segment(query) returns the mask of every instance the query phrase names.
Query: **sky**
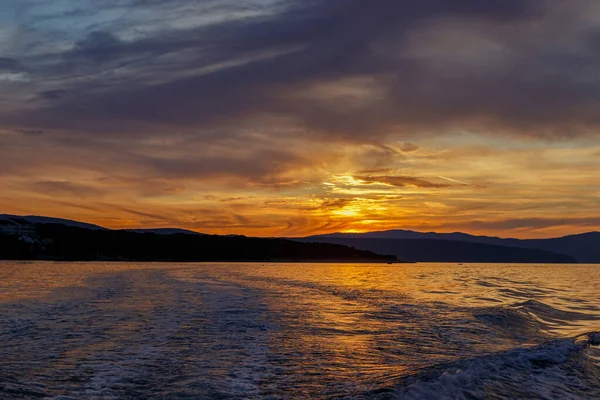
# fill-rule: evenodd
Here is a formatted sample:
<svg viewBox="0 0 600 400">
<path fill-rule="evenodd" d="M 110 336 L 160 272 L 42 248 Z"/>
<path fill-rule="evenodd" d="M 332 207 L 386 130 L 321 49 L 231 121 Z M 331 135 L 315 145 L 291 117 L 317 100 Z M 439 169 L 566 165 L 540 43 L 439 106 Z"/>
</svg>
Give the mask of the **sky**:
<svg viewBox="0 0 600 400">
<path fill-rule="evenodd" d="M 0 2 L 0 213 L 45 215 L 89 222 L 112 228 L 177 227 L 208 233 L 259 236 L 299 236 L 340 231 L 357 232 L 391 229 L 448 232 L 458 231 L 506 237 L 537 238 L 600 230 L 600 1 L 588 0 L 56 0 L 4 0 Z"/>
</svg>

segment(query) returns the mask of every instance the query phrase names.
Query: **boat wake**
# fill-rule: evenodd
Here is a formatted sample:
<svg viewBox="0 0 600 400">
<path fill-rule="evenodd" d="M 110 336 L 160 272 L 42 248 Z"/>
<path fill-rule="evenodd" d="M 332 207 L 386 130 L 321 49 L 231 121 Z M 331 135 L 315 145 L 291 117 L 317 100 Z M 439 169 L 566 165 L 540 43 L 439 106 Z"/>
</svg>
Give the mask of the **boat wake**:
<svg viewBox="0 0 600 400">
<path fill-rule="evenodd" d="M 499 399 L 530 399 L 534 398 L 553 399 L 585 399 L 600 398 L 600 367 L 598 361 L 600 354 L 600 333 L 593 332 L 571 339 L 563 339 L 551 341 L 531 348 L 520 348 L 504 352 L 433 366 L 407 378 L 397 387 L 370 394 L 365 397 L 374 398 L 393 393 L 396 397 L 404 399 L 480 399 L 484 398 Z"/>
<path fill-rule="evenodd" d="M 53 264 L 28 264 L 0 268 L 0 282 L 7 282 L 23 270 L 26 278 L 14 279 L 0 304 L 0 400 L 8 399 L 241 399 L 286 399 L 291 398 L 334 399 L 600 399 L 600 313 L 597 304 L 597 278 L 586 289 L 569 292 L 553 281 L 543 286 L 535 281 L 539 275 L 534 268 L 528 275 L 498 274 L 493 266 L 479 272 L 417 266 L 394 269 L 376 266 L 272 265 L 233 265 Z M 574 270 L 556 269 L 562 279 Z M 38 294 L 41 285 L 47 285 L 43 295 Z M 35 290 L 34 296 L 24 297 L 28 290 Z"/>
</svg>

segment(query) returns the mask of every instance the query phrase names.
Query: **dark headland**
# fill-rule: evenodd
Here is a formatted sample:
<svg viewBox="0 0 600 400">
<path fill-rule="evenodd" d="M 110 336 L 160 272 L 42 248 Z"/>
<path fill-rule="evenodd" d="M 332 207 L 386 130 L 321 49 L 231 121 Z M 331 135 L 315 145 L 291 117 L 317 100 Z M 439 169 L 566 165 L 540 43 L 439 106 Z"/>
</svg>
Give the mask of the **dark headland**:
<svg viewBox="0 0 600 400">
<path fill-rule="evenodd" d="M 73 221 L 45 219 L 38 217 L 17 217 L 4 215 L 0 220 L 0 259 L 95 261 L 146 261 L 183 262 L 224 261 L 313 262 L 388 263 L 399 262 L 396 256 L 383 255 L 342 245 L 319 243 L 303 243 L 290 240 L 274 238 L 256 238 L 234 235 L 227 236 L 198 234 L 190 231 L 164 230 L 112 230 L 93 225 L 88 225 Z"/>
<path fill-rule="evenodd" d="M 331 243 L 347 245 L 360 249 L 399 256 L 405 260 L 424 262 L 527 262 L 552 263 L 600 263 L 600 232 L 592 232 L 547 239 L 520 239 L 477 236 L 459 232 L 451 233 L 421 232 L 405 230 L 391 230 L 387 231 L 360 233 L 337 233 L 311 236 L 297 239 L 306 242 Z"/>
<path fill-rule="evenodd" d="M 258 261 L 281 262 L 454 262 L 547 263 L 600 262 L 600 234 L 595 232 L 552 239 L 522 240 L 469 235 L 463 233 L 441 234 L 397 230 L 359 234 L 340 233 L 292 239 L 247 237 L 239 235 L 209 235 L 177 228 L 137 229 L 112 230 L 99 226 L 76 221 L 36 216 L 19 216 L 0 214 L 0 259 L 14 259 L 152 261 Z"/>
</svg>

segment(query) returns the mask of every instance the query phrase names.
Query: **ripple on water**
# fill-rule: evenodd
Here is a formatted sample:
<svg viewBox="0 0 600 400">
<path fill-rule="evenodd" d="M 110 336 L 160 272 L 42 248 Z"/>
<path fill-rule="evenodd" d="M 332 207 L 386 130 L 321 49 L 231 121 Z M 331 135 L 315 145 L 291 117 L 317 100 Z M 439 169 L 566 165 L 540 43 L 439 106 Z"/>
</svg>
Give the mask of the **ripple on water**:
<svg viewBox="0 0 600 400">
<path fill-rule="evenodd" d="M 367 265 L 205 264 L 0 263 L 0 398 L 104 398 L 145 398 L 168 399 L 201 398 L 383 398 L 392 396 L 403 398 L 465 398 L 598 398 L 598 333 L 571 338 L 598 324 L 600 316 L 593 278 L 596 270 L 549 266 L 542 275 L 538 266 L 471 266 L 467 269 L 449 265 L 371 266 Z"/>
</svg>

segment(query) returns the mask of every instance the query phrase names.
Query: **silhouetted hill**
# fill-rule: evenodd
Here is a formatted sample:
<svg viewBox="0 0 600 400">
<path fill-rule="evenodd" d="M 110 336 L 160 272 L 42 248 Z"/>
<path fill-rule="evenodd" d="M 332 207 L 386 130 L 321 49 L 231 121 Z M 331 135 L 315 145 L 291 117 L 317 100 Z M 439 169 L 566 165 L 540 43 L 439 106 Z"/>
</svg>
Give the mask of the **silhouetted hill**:
<svg viewBox="0 0 600 400">
<path fill-rule="evenodd" d="M 77 227 L 95 230 L 107 230 L 107 228 L 92 224 L 71 220 L 59 218 L 40 216 L 36 216 L 32 215 L 22 216 L 6 214 L 0 214 L 0 220 L 11 220 L 22 223 L 35 224 L 59 224 L 67 226 Z"/>
<path fill-rule="evenodd" d="M 358 250 L 341 245 L 314 243 L 304 243 L 281 239 L 268 239 L 239 236 L 195 235 L 180 233 L 165 235 L 114 230 L 89 229 L 58 224 L 45 224 L 36 224 L 37 237 L 33 240 L 21 240 L 15 235 L 0 235 L 0 258 L 21 259 L 90 260 L 164 261 L 306 261 L 383 262 L 396 261 L 396 257 L 379 255 L 368 251 Z"/>
<path fill-rule="evenodd" d="M 122 229 L 122 231 L 138 233 L 147 233 L 163 235 L 179 234 L 200 235 L 205 235 L 205 234 L 189 230 L 177 228 L 150 228 L 146 229 Z"/>
<path fill-rule="evenodd" d="M 443 241 L 457 241 L 519 248 L 543 250 L 558 254 L 568 255 L 577 262 L 584 263 L 600 263 L 600 232 L 592 232 L 556 238 L 544 239 L 524 239 L 504 238 L 485 236 L 476 236 L 458 232 L 450 233 L 418 232 L 407 230 L 392 230 L 386 231 L 362 233 L 358 234 L 346 233 L 338 233 L 308 237 L 303 239 L 319 242 L 332 238 L 345 239 L 431 239 Z"/>
<path fill-rule="evenodd" d="M 575 260 L 567 255 L 557 254 L 543 250 L 491 245 L 487 244 L 447 240 L 425 239 L 394 239 L 320 236 L 298 239 L 309 242 L 341 244 L 378 253 L 392 254 L 404 260 L 419 262 L 475 262 L 554 263 L 571 263 Z"/>
<path fill-rule="evenodd" d="M 521 241 L 524 247 L 541 249 L 545 250 L 558 252 L 569 255 L 574 258 L 579 262 L 584 263 L 600 263 L 600 232 L 591 232 L 583 234 L 572 235 L 559 238 L 545 239 L 538 239 Z"/>
<path fill-rule="evenodd" d="M 600 232 L 593 232 L 556 238 L 526 240 L 472 235 L 459 232 L 450 233 L 420 232 L 405 230 L 391 230 L 358 234 L 340 233 L 313 236 L 295 240 L 302 242 L 317 242 L 347 245 L 363 250 L 386 254 L 392 254 L 413 261 L 421 261 L 518 262 L 569 262 L 600 263 Z M 63 226 L 98 231 L 147 236 L 170 237 L 217 237 L 225 239 L 272 240 L 278 239 L 256 239 L 235 235 L 214 236 L 177 228 L 134 229 L 110 230 L 96 225 L 56 218 L 39 216 L 19 216 L 0 214 L 0 222 L 10 220 L 38 227 L 38 231 L 47 225 Z M 262 248 L 265 257 L 276 258 L 277 251 Z M 229 258 L 243 259 L 237 255 L 238 249 L 230 249 Z M 162 243 L 178 248 L 171 240 L 165 238 Z M 96 252 L 96 257 L 110 258 L 114 256 Z M 144 242 L 154 244 L 161 239 L 148 238 Z M 56 257 L 48 253 L 49 247 L 42 256 L 47 257 Z M 146 249 L 149 254 L 157 253 L 157 249 Z M 302 259 L 307 260 L 318 256 L 306 255 Z M 463 243 L 474 245 L 486 245 L 491 247 L 470 246 Z M 184 254 L 191 254 L 191 250 L 185 250 Z M 5 236 L 0 242 L 8 242 Z M 91 244 L 85 244 L 83 248 L 89 248 Z M 166 252 L 159 257 L 167 257 Z M 41 255 L 39 247 L 35 250 Z M 239 254 L 251 254 L 247 251 Z M 446 245 L 442 242 L 453 242 Z M 416 243 L 423 240 L 427 242 Z M 54 243 L 56 238 L 51 238 Z M 200 256 L 195 253 L 194 257 Z"/>
</svg>

